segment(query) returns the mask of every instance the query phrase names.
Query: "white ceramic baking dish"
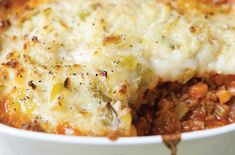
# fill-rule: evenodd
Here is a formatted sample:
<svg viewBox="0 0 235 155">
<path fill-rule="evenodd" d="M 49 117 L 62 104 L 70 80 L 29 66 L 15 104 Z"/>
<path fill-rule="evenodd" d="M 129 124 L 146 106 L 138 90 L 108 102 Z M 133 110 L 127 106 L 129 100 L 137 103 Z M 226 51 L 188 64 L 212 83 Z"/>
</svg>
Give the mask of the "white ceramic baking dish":
<svg viewBox="0 0 235 155">
<path fill-rule="evenodd" d="M 166 147 L 162 141 L 161 136 L 137 137 L 124 138 L 120 138 L 116 141 L 111 141 L 107 138 L 91 137 L 83 137 L 67 136 L 57 135 L 42 133 L 27 131 L 20 130 L 0 124 L 0 155 L 170 155 L 170 151 Z M 227 126 L 209 130 L 186 133 L 182 134 L 182 139 L 178 146 L 178 151 L 177 155 L 235 155 L 235 124 Z"/>
</svg>

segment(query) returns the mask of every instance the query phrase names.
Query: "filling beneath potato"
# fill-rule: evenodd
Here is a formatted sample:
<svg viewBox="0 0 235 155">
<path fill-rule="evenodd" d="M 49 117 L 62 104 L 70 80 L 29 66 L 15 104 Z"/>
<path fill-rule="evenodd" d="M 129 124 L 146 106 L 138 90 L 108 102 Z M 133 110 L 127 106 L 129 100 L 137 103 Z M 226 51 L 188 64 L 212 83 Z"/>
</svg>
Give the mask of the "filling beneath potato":
<svg viewBox="0 0 235 155">
<path fill-rule="evenodd" d="M 214 75 L 209 78 L 194 78 L 184 84 L 173 82 L 168 82 L 160 84 L 154 91 L 146 91 L 144 98 L 145 98 L 143 103 L 139 110 L 134 118 L 134 123 L 137 129 L 138 136 L 153 135 L 178 134 L 177 133 L 201 130 L 223 126 L 235 122 L 235 75 L 230 75 L 226 76 L 222 75 Z"/>
</svg>

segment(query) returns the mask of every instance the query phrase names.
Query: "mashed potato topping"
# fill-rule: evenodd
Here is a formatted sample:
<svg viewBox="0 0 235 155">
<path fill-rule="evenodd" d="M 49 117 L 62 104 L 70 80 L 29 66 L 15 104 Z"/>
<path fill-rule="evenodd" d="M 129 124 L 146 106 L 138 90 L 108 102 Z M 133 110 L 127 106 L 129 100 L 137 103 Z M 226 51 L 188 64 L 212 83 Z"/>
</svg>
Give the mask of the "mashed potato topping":
<svg viewBox="0 0 235 155">
<path fill-rule="evenodd" d="M 232 4 L 225 1 L 215 1 L 201 2 L 178 0 L 179 1 L 147 0 L 58 0 L 31 1 L 21 0 L 17 5 L 15 1 L 0 0 L 1 9 L 0 18 L 0 60 L 1 64 L 0 71 L 0 102 L 1 122 L 15 127 L 61 134 L 74 135 L 83 135 L 104 136 L 114 133 L 124 136 L 135 135 L 135 130 L 132 124 L 132 115 L 141 103 L 143 95 L 146 90 L 155 88 L 159 82 L 170 81 L 184 83 L 196 76 L 201 77 L 207 76 L 212 73 L 225 74 L 235 74 L 235 13 L 232 8 Z"/>
</svg>

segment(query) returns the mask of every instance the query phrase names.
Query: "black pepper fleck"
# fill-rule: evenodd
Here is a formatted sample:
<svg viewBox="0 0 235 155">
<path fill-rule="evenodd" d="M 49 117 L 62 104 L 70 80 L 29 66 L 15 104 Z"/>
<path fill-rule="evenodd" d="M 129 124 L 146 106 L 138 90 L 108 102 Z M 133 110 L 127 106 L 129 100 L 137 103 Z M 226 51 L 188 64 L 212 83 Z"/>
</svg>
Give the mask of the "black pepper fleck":
<svg viewBox="0 0 235 155">
<path fill-rule="evenodd" d="M 71 81 L 69 77 L 68 76 L 64 82 L 64 87 L 68 89 L 69 89 L 71 85 Z"/>
<path fill-rule="evenodd" d="M 32 80 L 28 82 L 28 84 L 32 89 L 36 89 L 36 85 L 34 84 Z"/>
</svg>

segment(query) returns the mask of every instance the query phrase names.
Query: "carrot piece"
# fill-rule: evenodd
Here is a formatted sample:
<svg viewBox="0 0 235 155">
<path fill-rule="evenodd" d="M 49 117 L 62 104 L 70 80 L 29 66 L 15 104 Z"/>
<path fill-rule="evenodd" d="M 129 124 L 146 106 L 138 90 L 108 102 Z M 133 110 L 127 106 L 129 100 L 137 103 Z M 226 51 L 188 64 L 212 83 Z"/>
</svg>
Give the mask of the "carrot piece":
<svg viewBox="0 0 235 155">
<path fill-rule="evenodd" d="M 223 104 L 229 101 L 231 98 L 232 97 L 230 93 L 226 90 L 220 90 L 218 91 L 217 91 L 216 95 L 219 99 L 220 103 Z"/>
<path fill-rule="evenodd" d="M 201 83 L 198 83 L 194 85 L 189 88 L 189 92 L 188 92 L 191 97 L 194 98 L 201 98 L 206 96 L 208 92 L 208 85 L 204 83 L 200 82 Z"/>
</svg>

